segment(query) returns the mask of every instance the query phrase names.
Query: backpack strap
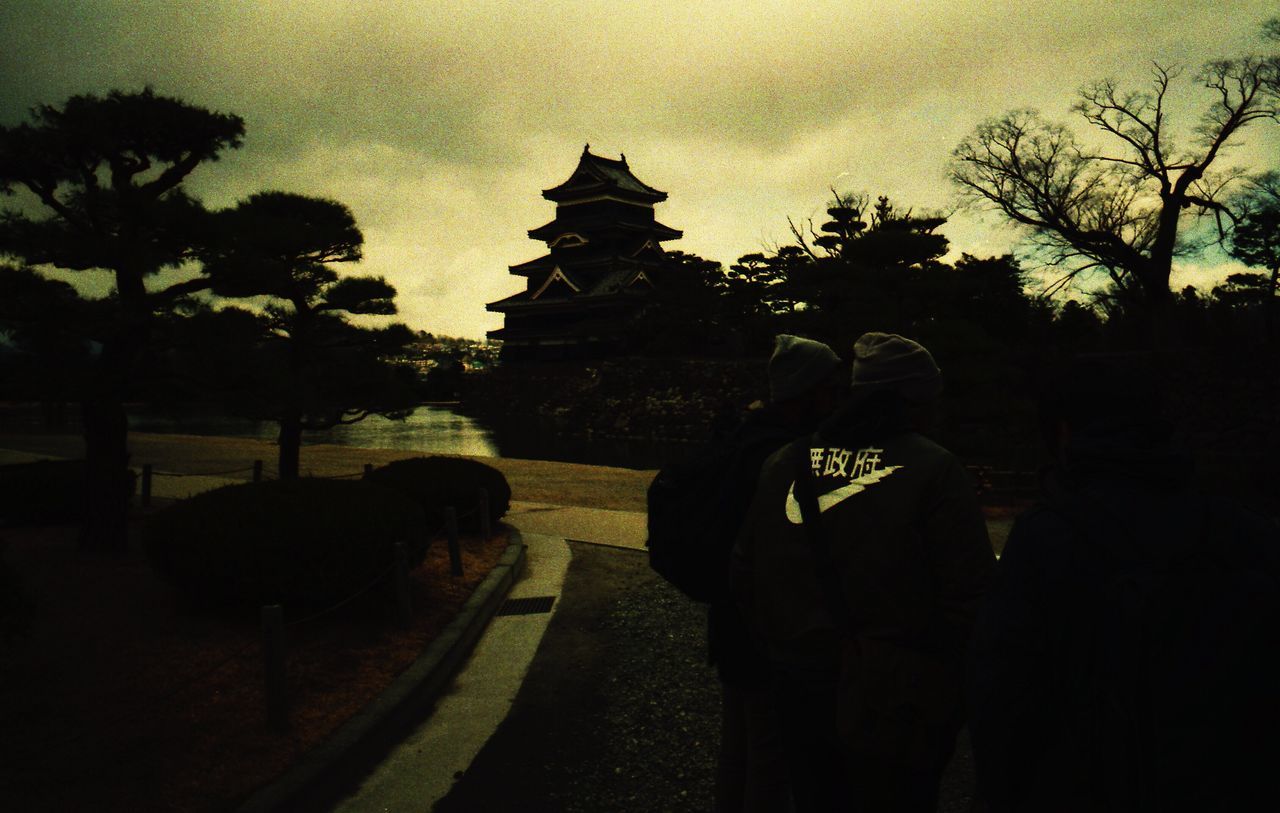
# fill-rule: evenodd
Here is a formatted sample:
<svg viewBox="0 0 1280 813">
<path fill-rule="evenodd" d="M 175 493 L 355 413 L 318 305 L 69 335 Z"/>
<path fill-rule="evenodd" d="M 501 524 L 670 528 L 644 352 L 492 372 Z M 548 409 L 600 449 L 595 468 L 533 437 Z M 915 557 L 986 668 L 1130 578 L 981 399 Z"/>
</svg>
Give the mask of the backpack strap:
<svg viewBox="0 0 1280 813">
<path fill-rule="evenodd" d="M 802 454 L 795 475 L 794 494 L 800 509 L 805 537 L 811 549 L 815 575 L 820 586 L 822 603 L 838 630 L 846 637 L 851 637 L 853 632 L 850 611 L 838 579 L 836 568 L 832 566 L 829 544 L 823 535 L 821 525 L 821 513 L 818 503 L 808 454 Z M 814 438 L 804 440 L 804 448 L 806 453 Z"/>
</svg>

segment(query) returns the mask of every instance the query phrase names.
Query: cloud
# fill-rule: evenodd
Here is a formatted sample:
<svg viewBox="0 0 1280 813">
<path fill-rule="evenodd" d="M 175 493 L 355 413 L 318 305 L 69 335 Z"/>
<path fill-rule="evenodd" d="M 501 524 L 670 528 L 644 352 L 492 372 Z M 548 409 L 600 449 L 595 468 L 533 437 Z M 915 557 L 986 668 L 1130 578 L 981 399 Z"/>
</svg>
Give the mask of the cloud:
<svg viewBox="0 0 1280 813">
<path fill-rule="evenodd" d="M 944 174 L 951 150 L 979 121 L 1014 107 L 1039 106 L 1049 118 L 1065 119 L 1078 86 L 1106 75 L 1143 83 L 1153 60 L 1185 64 L 1189 73 L 1176 92 L 1193 96 L 1190 75 L 1201 61 L 1259 47 L 1258 25 L 1274 12 L 1271 2 L 1213 2 L 994 0 L 964 2 L 781 0 L 626 3 L 488 0 L 354 4 L 340 0 L 187 3 L 174 0 L 25 0 L 0 9 L 0 124 L 20 121 L 29 106 L 79 93 L 144 86 L 246 118 L 245 147 L 194 173 L 190 186 L 211 206 L 224 206 L 264 188 L 335 197 L 351 206 L 367 238 L 361 273 L 383 274 L 399 288 L 402 317 L 416 328 L 478 336 L 500 322 L 482 306 L 518 288 L 506 266 L 537 256 L 542 247 L 524 234 L 554 215 L 538 192 L 566 179 L 585 141 L 605 155 L 625 152 L 639 178 L 669 192 L 658 218 L 686 234 L 671 246 L 727 262 L 788 238 L 786 217 L 803 218 L 823 208 L 830 187 L 888 195 L 918 209 L 950 208 L 954 198 Z M 981 254 L 1007 252 L 1016 236 L 998 222 L 961 212 L 945 228 L 955 249 Z M 1280 128 L 1259 125 L 1229 160 L 1255 166 L 1274 160 Z M 1193 103 L 1181 123 L 1194 124 Z"/>
</svg>

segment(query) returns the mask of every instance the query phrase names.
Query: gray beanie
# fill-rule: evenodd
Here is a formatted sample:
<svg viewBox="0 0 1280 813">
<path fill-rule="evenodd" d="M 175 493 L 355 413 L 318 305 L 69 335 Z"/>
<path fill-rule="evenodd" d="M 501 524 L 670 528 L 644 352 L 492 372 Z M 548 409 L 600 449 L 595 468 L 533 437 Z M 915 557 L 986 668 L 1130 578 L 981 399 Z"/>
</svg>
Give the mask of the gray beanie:
<svg viewBox="0 0 1280 813">
<path fill-rule="evenodd" d="M 869 332 L 864 334 L 855 342 L 851 392 L 856 396 L 876 389 L 891 388 L 910 401 L 926 401 L 936 396 L 943 389 L 941 372 L 928 350 L 918 343 L 895 334 Z"/>
<path fill-rule="evenodd" d="M 787 401 L 803 396 L 830 375 L 840 363 L 840 359 L 828 345 L 812 340 L 786 334 L 776 336 L 774 351 L 768 363 L 768 376 L 771 400 L 775 402 Z"/>
</svg>

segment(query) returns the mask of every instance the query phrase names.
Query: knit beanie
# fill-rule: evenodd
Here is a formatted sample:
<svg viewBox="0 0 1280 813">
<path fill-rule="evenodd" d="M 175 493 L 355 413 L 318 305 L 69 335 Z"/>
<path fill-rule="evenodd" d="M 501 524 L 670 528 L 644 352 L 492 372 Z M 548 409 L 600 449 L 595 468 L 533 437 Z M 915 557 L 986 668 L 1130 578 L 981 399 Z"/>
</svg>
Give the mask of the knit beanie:
<svg viewBox="0 0 1280 813">
<path fill-rule="evenodd" d="M 918 343 L 895 334 L 869 332 L 862 335 L 854 344 L 854 358 L 852 370 L 852 394 L 859 395 L 874 389 L 893 389 L 908 401 L 926 401 L 936 396 L 942 389 L 941 372 L 928 350 Z"/>
<path fill-rule="evenodd" d="M 830 347 L 820 342 L 786 334 L 776 336 L 774 351 L 768 363 L 768 375 L 771 401 L 778 402 L 792 400 L 806 394 L 829 375 L 840 364 L 840 359 Z"/>
</svg>

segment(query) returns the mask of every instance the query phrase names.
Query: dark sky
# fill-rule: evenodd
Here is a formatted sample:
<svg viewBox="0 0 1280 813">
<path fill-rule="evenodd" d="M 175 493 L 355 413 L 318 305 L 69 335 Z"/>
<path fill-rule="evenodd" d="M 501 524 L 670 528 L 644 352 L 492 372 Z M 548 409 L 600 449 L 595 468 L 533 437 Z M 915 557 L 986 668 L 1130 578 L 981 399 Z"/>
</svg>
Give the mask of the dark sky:
<svg viewBox="0 0 1280 813">
<path fill-rule="evenodd" d="M 189 186 L 211 206 L 224 206 L 264 188 L 327 196 L 350 204 L 367 238 L 361 272 L 385 275 L 400 291 L 401 318 L 415 328 L 476 338 L 502 322 L 482 306 L 519 288 L 506 266 L 536 257 L 542 247 L 524 234 L 555 213 L 539 192 L 566 179 L 586 142 L 606 157 L 623 153 L 640 179 L 669 193 L 658 218 L 686 234 L 669 246 L 723 261 L 788 240 L 786 217 L 803 219 L 824 209 L 830 189 L 888 195 L 918 210 L 954 208 L 956 194 L 944 175 L 951 151 L 980 121 L 1015 107 L 1032 107 L 1066 122 L 1078 87 L 1111 75 L 1136 88 L 1148 80 L 1152 61 L 1186 67 L 1172 93 L 1174 123 L 1188 132 L 1208 99 L 1192 80 L 1203 61 L 1261 50 L 1260 25 L 1277 7 L 1251 0 L 1162 2 L 898 0 L 573 2 L 313 2 L 20 0 L 0 5 L 0 123 L 16 124 L 35 103 L 59 103 L 72 94 L 144 87 L 246 118 L 246 145 L 193 175 Z M 962 211 L 944 229 L 956 250 L 985 256 L 1013 249 L 1019 235 L 994 216 Z M 1260 169 L 1275 165 L 1280 126 L 1267 123 L 1251 128 L 1226 162 Z M 1225 274 L 1218 258 L 1204 258 L 1199 267 L 1183 269 L 1174 284 Z"/>
</svg>

